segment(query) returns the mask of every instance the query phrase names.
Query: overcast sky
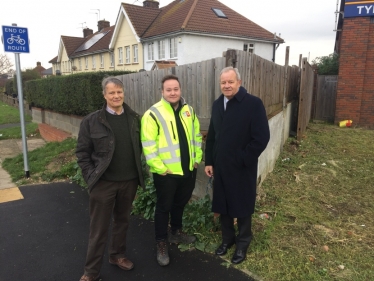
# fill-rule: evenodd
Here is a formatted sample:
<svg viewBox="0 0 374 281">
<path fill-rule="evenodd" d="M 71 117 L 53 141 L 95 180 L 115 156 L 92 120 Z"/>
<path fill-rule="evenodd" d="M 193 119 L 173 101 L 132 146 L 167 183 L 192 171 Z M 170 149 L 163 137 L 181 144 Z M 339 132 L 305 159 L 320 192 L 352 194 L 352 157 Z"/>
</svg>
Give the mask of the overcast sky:
<svg viewBox="0 0 374 281">
<path fill-rule="evenodd" d="M 63 1 L 41 0 L 22 0 L 12 1 L 8 0 L 1 3 L 0 16 L 0 25 L 11 26 L 14 22 L 20 27 L 28 28 L 30 43 L 30 54 L 20 54 L 21 69 L 34 68 L 39 60 L 46 69 L 52 66 L 47 62 L 57 55 L 61 35 L 83 37 L 82 27 L 87 27 L 97 31 L 97 22 L 99 18 L 110 21 L 111 26 L 115 24 L 121 2 L 142 5 L 143 0 L 124 0 L 120 1 L 114 0 L 67 0 Z M 311 61 L 317 57 L 326 56 L 333 53 L 335 41 L 335 13 L 337 6 L 337 0 L 281 0 L 269 0 L 265 1 L 251 0 L 218 0 L 222 3 L 271 32 L 275 32 L 286 41 L 281 44 L 276 53 L 276 63 L 284 65 L 286 46 L 290 46 L 290 64 L 298 65 L 300 53 Z M 174 0 L 160 0 L 160 7 L 165 6 Z M 7 53 L 8 57 L 14 62 L 14 53 Z M 1 44 L 0 53 L 4 53 L 4 46 Z"/>
</svg>

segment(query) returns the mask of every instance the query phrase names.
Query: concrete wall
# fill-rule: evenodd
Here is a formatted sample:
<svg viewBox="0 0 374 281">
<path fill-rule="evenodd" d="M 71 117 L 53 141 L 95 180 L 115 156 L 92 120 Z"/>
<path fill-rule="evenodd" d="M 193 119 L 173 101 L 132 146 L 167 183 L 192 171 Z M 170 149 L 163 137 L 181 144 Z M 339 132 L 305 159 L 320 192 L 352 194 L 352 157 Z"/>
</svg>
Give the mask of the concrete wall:
<svg viewBox="0 0 374 281">
<path fill-rule="evenodd" d="M 33 122 L 40 123 L 44 123 L 64 131 L 72 134 L 73 138 L 78 136 L 80 123 L 83 117 L 72 115 L 66 115 L 54 112 L 49 110 L 45 110 L 38 108 L 32 107 L 32 116 Z"/>
<path fill-rule="evenodd" d="M 259 158 L 258 169 L 258 181 L 260 185 L 271 171 L 272 171 L 286 141 L 290 133 L 290 127 L 293 107 L 295 106 L 295 103 L 289 103 L 285 109 L 270 119 L 269 118 L 270 136 L 270 140 L 267 147 Z M 64 115 L 47 110 L 43 110 L 38 108 L 32 108 L 32 113 L 33 121 L 37 123 L 44 123 L 64 131 L 71 133 L 73 137 L 78 137 L 79 127 L 82 117 L 65 115 Z M 208 194 L 211 196 L 213 190 L 207 188 L 209 179 L 205 174 L 204 169 L 205 167 L 203 162 L 198 168 L 195 188 L 193 194 L 194 198 L 201 198 Z"/>
</svg>

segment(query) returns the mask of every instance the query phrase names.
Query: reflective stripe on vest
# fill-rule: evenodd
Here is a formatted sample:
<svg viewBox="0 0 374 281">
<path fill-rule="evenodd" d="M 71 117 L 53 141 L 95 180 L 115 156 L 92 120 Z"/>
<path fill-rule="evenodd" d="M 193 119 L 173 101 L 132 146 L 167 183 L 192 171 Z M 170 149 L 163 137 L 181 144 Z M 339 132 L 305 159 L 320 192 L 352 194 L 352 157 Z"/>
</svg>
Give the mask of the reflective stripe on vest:
<svg viewBox="0 0 374 281">
<path fill-rule="evenodd" d="M 171 157 L 170 159 L 163 159 L 164 164 L 170 164 L 182 162 L 180 156 L 178 156 L 177 157 L 176 150 L 180 149 L 180 148 L 179 144 L 173 144 L 170 133 L 165 120 L 161 114 L 156 107 L 152 106 L 150 109 L 157 117 L 160 122 L 164 132 L 165 138 L 167 143 L 167 147 L 161 148 L 159 148 L 159 152 L 162 153 L 170 153 Z"/>
</svg>

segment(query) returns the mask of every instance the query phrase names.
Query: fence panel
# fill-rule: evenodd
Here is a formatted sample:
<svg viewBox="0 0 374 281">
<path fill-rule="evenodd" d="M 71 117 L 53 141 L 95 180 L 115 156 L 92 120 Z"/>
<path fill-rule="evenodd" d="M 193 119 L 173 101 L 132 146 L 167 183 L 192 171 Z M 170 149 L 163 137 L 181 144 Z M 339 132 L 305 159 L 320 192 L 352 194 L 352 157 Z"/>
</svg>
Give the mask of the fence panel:
<svg viewBox="0 0 374 281">
<path fill-rule="evenodd" d="M 313 89 L 314 75 L 313 70 L 309 63 L 308 64 L 307 58 L 303 58 L 301 74 L 300 91 L 298 111 L 297 140 L 301 140 L 305 133 L 306 129 L 311 117 L 312 100 L 313 94 Z"/>
<path fill-rule="evenodd" d="M 260 98 L 264 103 L 268 117 L 282 110 L 283 97 L 287 103 L 298 96 L 299 70 L 297 67 L 287 67 L 287 76 L 286 73 L 286 67 L 277 65 L 258 56 L 247 52 L 236 50 L 234 54 L 231 52 L 232 60 L 224 57 L 215 58 L 210 60 L 158 70 L 146 71 L 120 76 L 118 77 L 123 81 L 125 88 L 125 101 L 137 112 L 142 115 L 151 106 L 160 100 L 161 96 L 161 79 L 167 74 L 174 74 L 178 76 L 180 80 L 182 91 L 182 95 L 186 100 L 195 110 L 202 124 L 202 130 L 207 130 L 211 112 L 211 108 L 213 101 L 221 95 L 219 79 L 219 73 L 227 65 L 234 65 L 238 68 L 241 75 L 242 84 L 251 94 Z"/>
<path fill-rule="evenodd" d="M 338 76 L 332 75 L 318 75 L 317 82 L 317 89 L 315 106 L 314 119 L 319 120 L 330 122 L 334 122 L 335 114 L 336 96 L 337 88 Z"/>
</svg>

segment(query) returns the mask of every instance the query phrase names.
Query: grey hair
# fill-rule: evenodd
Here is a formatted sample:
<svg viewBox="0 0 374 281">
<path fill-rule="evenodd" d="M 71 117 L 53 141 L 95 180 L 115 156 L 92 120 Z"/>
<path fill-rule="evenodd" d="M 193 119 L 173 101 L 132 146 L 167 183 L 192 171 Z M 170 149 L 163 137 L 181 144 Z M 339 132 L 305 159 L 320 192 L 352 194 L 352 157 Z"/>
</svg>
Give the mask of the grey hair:
<svg viewBox="0 0 374 281">
<path fill-rule="evenodd" d="M 231 70 L 235 72 L 237 79 L 237 80 L 241 80 L 241 77 L 238 69 L 231 66 L 227 67 L 226 67 L 222 69 L 220 73 L 220 78 L 222 74 L 227 72 Z"/>
<path fill-rule="evenodd" d="M 105 92 L 107 84 L 112 83 L 121 88 L 123 89 L 121 90 L 124 90 L 124 86 L 121 80 L 119 80 L 119 79 L 112 76 L 111 76 L 104 78 L 102 82 L 102 85 L 103 95 L 105 95 Z"/>
</svg>

